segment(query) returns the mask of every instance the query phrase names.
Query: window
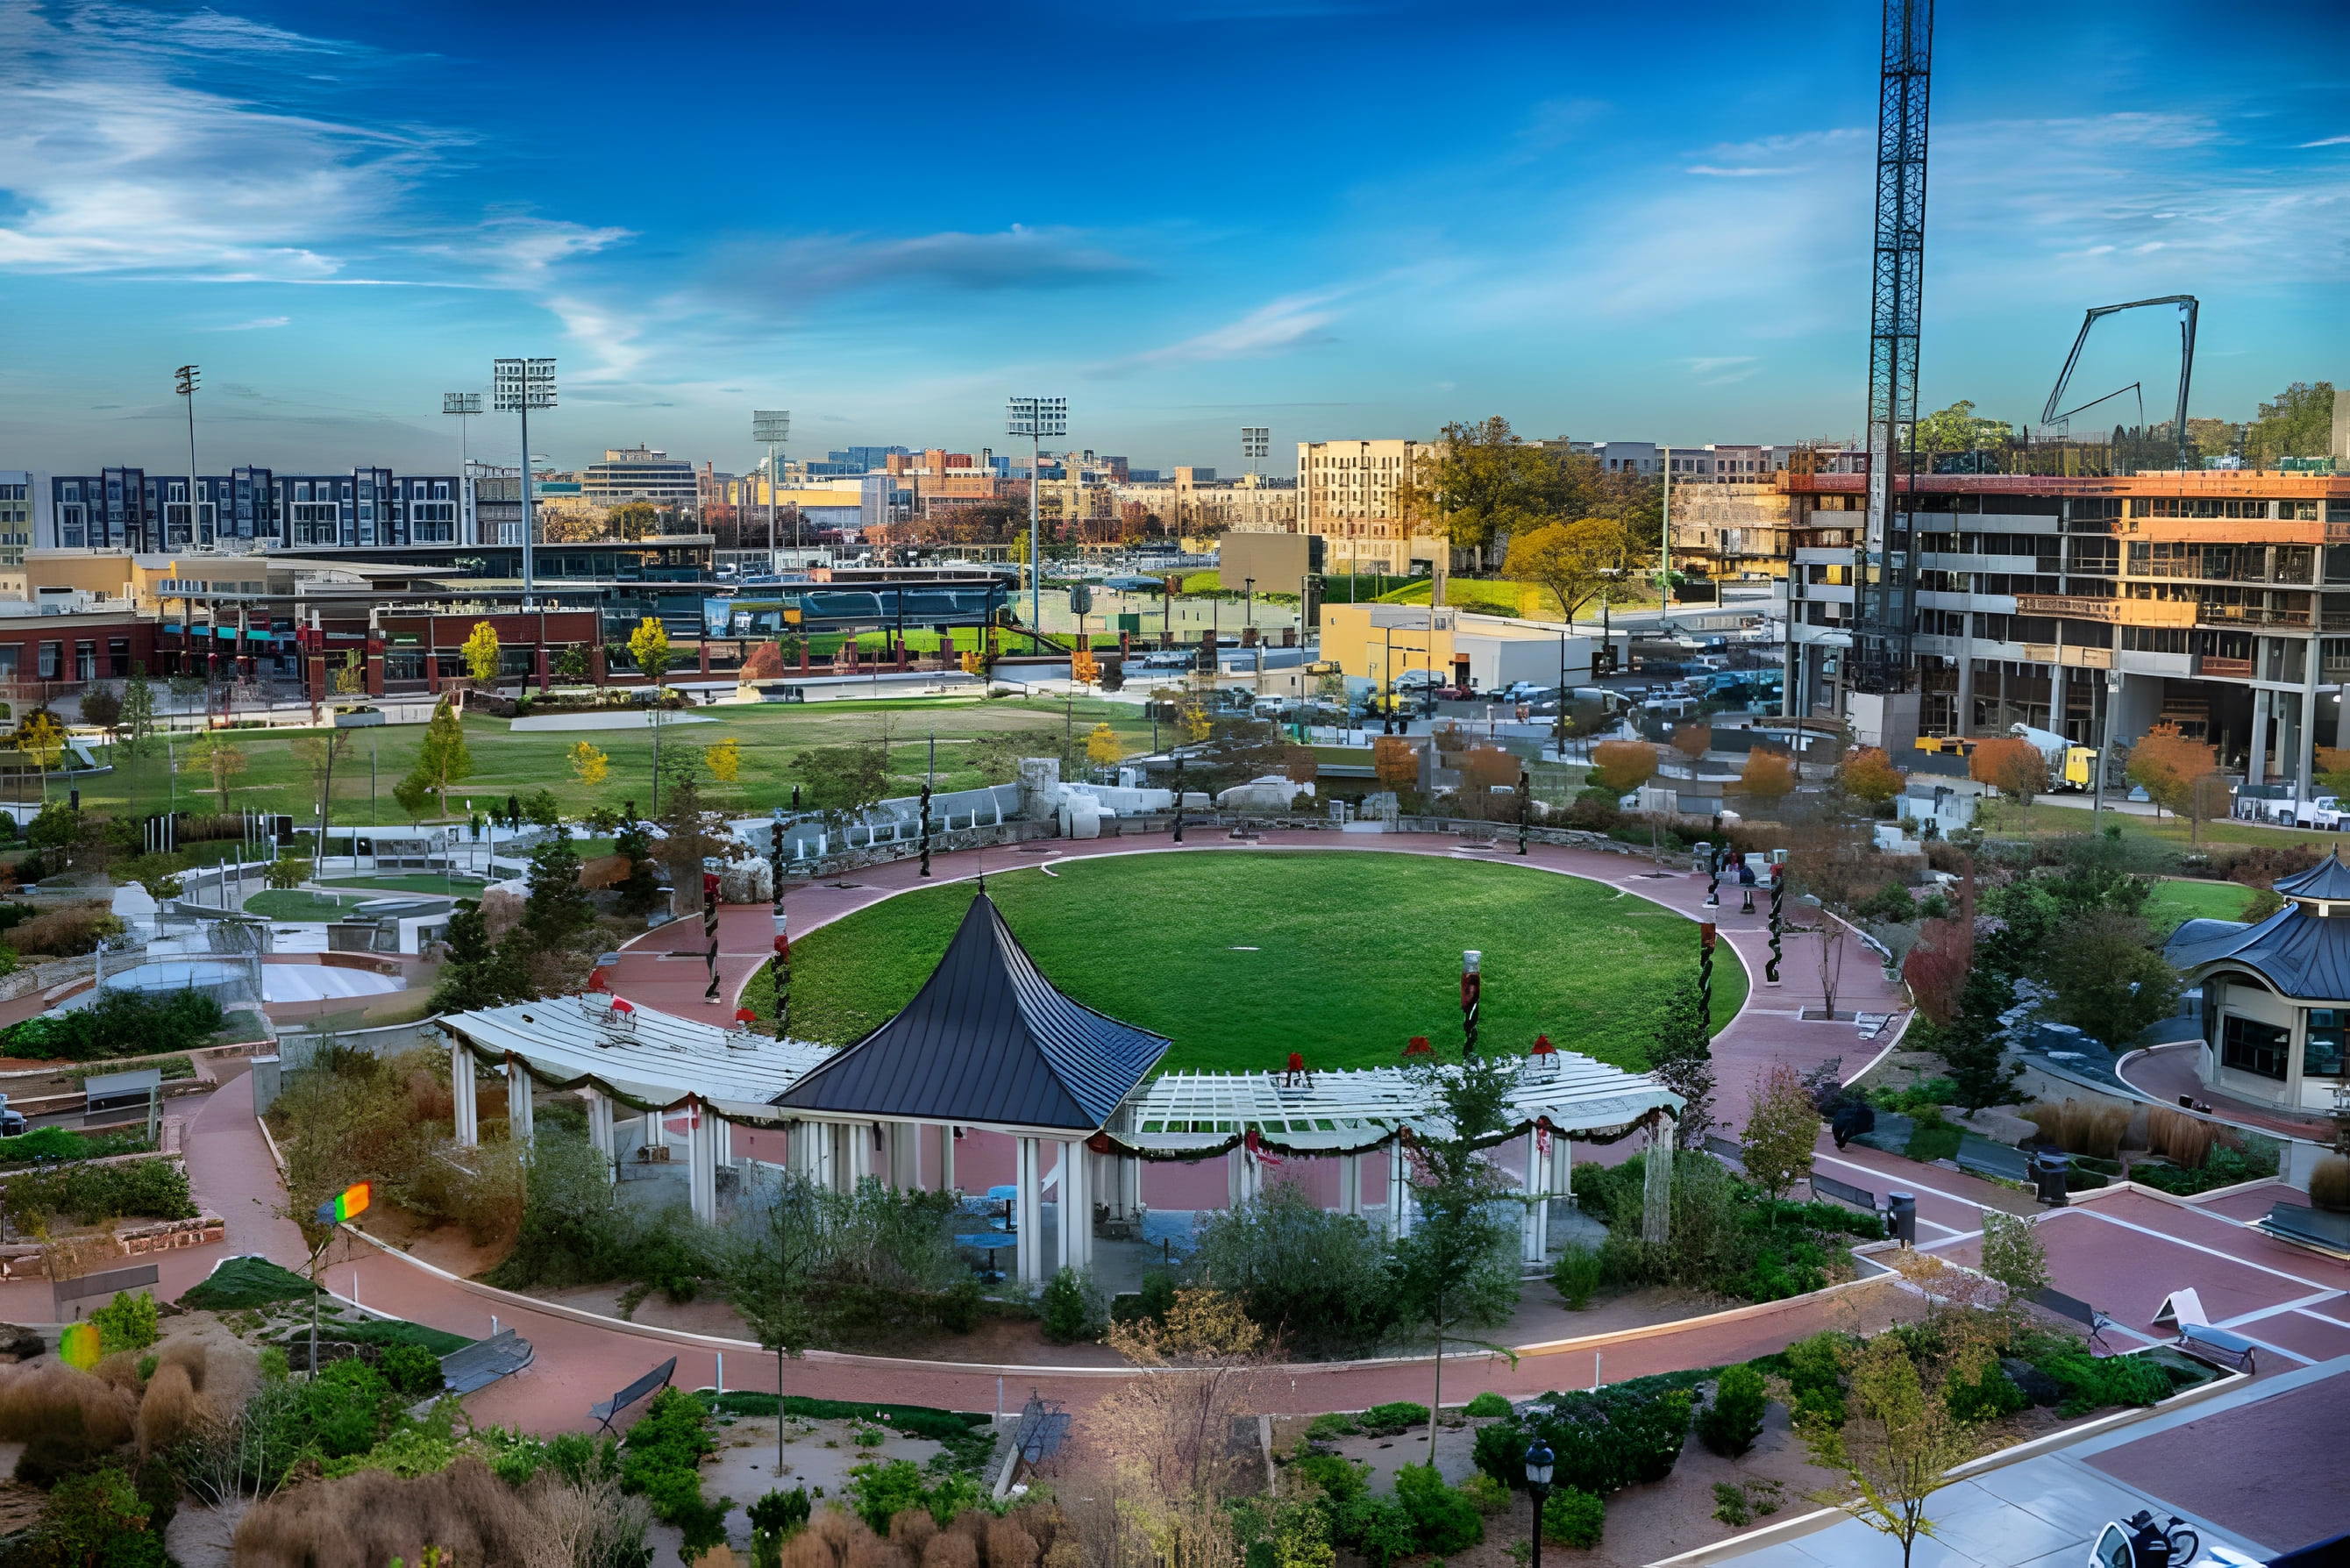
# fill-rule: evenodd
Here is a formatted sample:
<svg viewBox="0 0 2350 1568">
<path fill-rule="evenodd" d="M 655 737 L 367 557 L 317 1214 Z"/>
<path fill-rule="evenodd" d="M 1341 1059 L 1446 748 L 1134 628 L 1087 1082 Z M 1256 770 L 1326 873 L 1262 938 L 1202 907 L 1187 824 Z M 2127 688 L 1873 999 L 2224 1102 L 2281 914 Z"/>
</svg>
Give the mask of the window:
<svg viewBox="0 0 2350 1568">
<path fill-rule="evenodd" d="M 97 678 L 96 662 L 96 645 L 93 641 L 82 640 L 76 643 L 75 670 L 74 679 L 82 681 L 88 681 Z"/>
<path fill-rule="evenodd" d="M 2350 1009 L 2313 1009 L 2308 1012 L 2303 1055 L 2303 1077 L 2344 1077 L 2345 1043 L 2345 1023 L 2350 1020 Z"/>
<path fill-rule="evenodd" d="M 2282 1082 L 2288 1077 L 2290 1032 L 2273 1025 L 2232 1014 L 2224 1018 L 2220 1057 L 2223 1067 L 2252 1074 Z"/>
<path fill-rule="evenodd" d="M 127 678 L 130 673 L 130 643 L 129 639 L 109 639 L 108 649 L 109 678 Z"/>
<path fill-rule="evenodd" d="M 44 641 L 38 645 L 37 674 L 41 680 L 55 680 L 60 679 L 63 653 L 63 644 L 54 641 Z"/>
</svg>

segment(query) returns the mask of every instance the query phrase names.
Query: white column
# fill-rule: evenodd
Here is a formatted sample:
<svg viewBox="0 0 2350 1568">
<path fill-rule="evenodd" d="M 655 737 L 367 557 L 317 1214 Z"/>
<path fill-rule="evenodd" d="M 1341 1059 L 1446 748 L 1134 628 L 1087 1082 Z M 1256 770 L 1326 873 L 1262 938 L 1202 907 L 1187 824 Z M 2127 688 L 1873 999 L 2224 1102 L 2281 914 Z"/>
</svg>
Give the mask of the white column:
<svg viewBox="0 0 2350 1568">
<path fill-rule="evenodd" d="M 1571 1139 L 1564 1133 L 1555 1131 L 1553 1137 L 1550 1189 L 1553 1193 L 1571 1198 L 1572 1154 Z"/>
<path fill-rule="evenodd" d="M 1060 1196 L 1057 1256 L 1061 1266 L 1081 1271 L 1090 1269 L 1092 1254 L 1092 1184 L 1089 1154 L 1081 1141 L 1063 1141 L 1059 1147 Z"/>
<path fill-rule="evenodd" d="M 588 1133 L 591 1145 L 603 1156 L 608 1174 L 617 1175 L 617 1160 L 614 1108 L 612 1100 L 601 1091 L 591 1087 L 587 1092 L 587 1103 Z"/>
<path fill-rule="evenodd" d="M 658 1107 L 646 1110 L 641 1116 L 642 1130 L 641 1136 L 644 1147 L 650 1151 L 663 1147 L 665 1139 L 664 1113 Z M 646 1158 L 654 1158 L 649 1152 Z"/>
<path fill-rule="evenodd" d="M 717 1123 L 717 1131 L 714 1147 L 716 1162 L 723 1167 L 735 1164 L 733 1148 L 733 1125 L 731 1120 L 720 1116 Z"/>
<path fill-rule="evenodd" d="M 474 1059 L 470 1046 L 461 1039 L 452 1036 L 451 1068 L 455 1142 L 461 1147 L 471 1147 L 478 1145 L 478 1105 Z"/>
<path fill-rule="evenodd" d="M 2265 781 L 2267 732 L 2272 706 L 2272 694 L 2266 688 L 2261 688 L 2254 691 L 2246 775 L 2247 783 L 2257 784 Z M 2257 659 L 2258 645 L 2255 641 L 2255 656 Z"/>
<path fill-rule="evenodd" d="M 1409 1235 L 1412 1222 L 1411 1186 L 1409 1180 L 1409 1167 L 1399 1142 L 1388 1145 L 1388 1193 L 1391 1233 L 1399 1238 Z"/>
<path fill-rule="evenodd" d="M 1144 1162 L 1139 1157 L 1121 1156 L 1117 1159 L 1116 1173 L 1122 1197 L 1126 1215 L 1139 1223 L 1143 1214 L 1142 1182 Z"/>
<path fill-rule="evenodd" d="M 1225 1156 L 1228 1192 L 1228 1208 L 1237 1208 L 1244 1201 L 1246 1153 L 1244 1146 L 1237 1145 Z"/>
<path fill-rule="evenodd" d="M 1339 1175 L 1340 1210 L 1342 1213 L 1358 1218 L 1363 1215 L 1363 1156 L 1358 1153 L 1341 1156 Z"/>
<path fill-rule="evenodd" d="M 868 1178 L 874 1175 L 873 1149 L 874 1128 L 867 1123 L 843 1124 L 842 1129 L 846 1157 L 845 1164 L 847 1190 L 854 1191 Z"/>
<path fill-rule="evenodd" d="M 534 1126 L 533 1082 L 522 1061 L 509 1054 L 505 1064 L 510 1138 L 518 1143 L 527 1143 L 533 1140 Z"/>
<path fill-rule="evenodd" d="M 1531 1127 L 1525 1137 L 1525 1159 L 1521 1189 L 1526 1204 L 1522 1220 L 1522 1262 L 1530 1266 L 1540 1266 L 1546 1258 L 1547 1164 L 1538 1150 L 1538 1133 Z"/>
<path fill-rule="evenodd" d="M 1029 1137 L 1015 1139 L 1016 1154 L 1016 1276 L 1021 1284 L 1038 1285 L 1044 1282 L 1045 1272 L 1042 1253 L 1041 1178 L 1039 1140 Z"/>
<path fill-rule="evenodd" d="M 951 1125 L 943 1125 L 939 1128 L 940 1139 L 939 1189 L 942 1191 L 953 1190 L 955 1184 L 955 1128 Z"/>
<path fill-rule="evenodd" d="M 704 1223 L 713 1223 L 717 1217 L 716 1189 L 716 1145 L 718 1119 L 707 1106 L 696 1100 L 690 1106 L 688 1140 L 689 1193 L 692 1217 Z"/>
</svg>

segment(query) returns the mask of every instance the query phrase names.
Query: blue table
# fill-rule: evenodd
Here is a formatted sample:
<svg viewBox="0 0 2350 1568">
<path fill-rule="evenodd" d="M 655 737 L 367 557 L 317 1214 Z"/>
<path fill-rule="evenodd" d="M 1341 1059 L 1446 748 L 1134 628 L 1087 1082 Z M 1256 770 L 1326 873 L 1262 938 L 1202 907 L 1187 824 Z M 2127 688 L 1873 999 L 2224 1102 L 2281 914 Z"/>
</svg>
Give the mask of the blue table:
<svg viewBox="0 0 2350 1568">
<path fill-rule="evenodd" d="M 1017 1245 L 1017 1237 L 1007 1231 L 957 1233 L 953 1238 L 956 1244 L 988 1254 L 987 1265 L 981 1270 L 983 1276 L 1000 1281 L 1003 1277 L 1003 1272 L 993 1265 L 993 1252 Z"/>
</svg>

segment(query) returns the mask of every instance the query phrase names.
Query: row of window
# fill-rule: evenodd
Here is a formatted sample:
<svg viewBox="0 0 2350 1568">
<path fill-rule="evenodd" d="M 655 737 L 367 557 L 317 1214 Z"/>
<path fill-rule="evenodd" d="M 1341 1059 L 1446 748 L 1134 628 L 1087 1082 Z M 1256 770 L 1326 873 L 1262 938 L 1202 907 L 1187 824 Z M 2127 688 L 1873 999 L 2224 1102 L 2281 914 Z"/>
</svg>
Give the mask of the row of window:
<svg viewBox="0 0 2350 1568">
<path fill-rule="evenodd" d="M 26 644 L 0 643 L 0 684 L 28 679 L 48 681 L 127 678 L 131 672 L 130 639 L 123 637 L 106 641 L 102 670 L 99 646 L 95 639 L 76 640 L 69 646 L 62 640 L 46 640 L 34 645 L 29 676 L 26 669 Z"/>
<path fill-rule="evenodd" d="M 2188 497 L 2133 497 L 2129 499 L 2129 516 L 2141 518 L 2270 519 L 2295 521 L 2318 521 L 2321 503 L 2314 499 L 2253 499 Z M 2334 499 L 2323 503 L 2327 521 L 2350 521 L 2350 500 Z"/>
<path fill-rule="evenodd" d="M 2230 1013 L 2220 1028 L 2220 1058 L 2221 1066 L 2282 1082 L 2290 1077 L 2292 1030 Z M 2350 1010 L 2309 1009 L 2301 1067 L 2304 1078 L 2345 1076 L 2345 1018 L 2350 1018 Z"/>
</svg>

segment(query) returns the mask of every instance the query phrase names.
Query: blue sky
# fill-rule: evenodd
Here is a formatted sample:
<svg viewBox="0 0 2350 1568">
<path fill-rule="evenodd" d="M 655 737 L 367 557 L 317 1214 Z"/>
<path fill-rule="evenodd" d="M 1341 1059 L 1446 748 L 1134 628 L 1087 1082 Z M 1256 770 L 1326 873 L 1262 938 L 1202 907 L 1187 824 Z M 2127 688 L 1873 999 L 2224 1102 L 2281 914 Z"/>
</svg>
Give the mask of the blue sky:
<svg viewBox="0 0 2350 1568">
<path fill-rule="evenodd" d="M 456 4 L 0 4 L 0 468 L 177 462 L 176 363 L 205 366 L 202 441 L 219 463 L 446 465 L 457 444 L 438 394 L 484 386 L 493 355 L 556 355 L 564 399 L 533 442 L 561 465 L 633 441 L 743 467 L 752 407 L 793 409 L 799 453 L 859 441 L 996 445 L 1006 393 L 1067 395 L 1074 443 L 1156 464 L 1237 465 L 1236 426 L 1270 424 L 1278 455 L 1299 439 L 1426 433 L 1445 420 L 1504 413 L 1529 433 L 1698 441 L 1846 436 L 1861 421 L 1878 10 L 1866 3 L 1638 7 L 1387 0 L 1050 0 L 1028 7 Z M 2350 376 L 2350 109 L 2338 5 L 2042 4 L 1942 0 L 1937 41 L 1923 397 L 2033 419 L 2085 306 L 2181 291 L 2204 301 L 2195 412 L 2238 418 L 2290 379 Z M 2123 323 L 2082 370 L 2095 391 L 2145 377 L 2159 407 L 2174 370 L 2167 323 Z M 505 422 L 482 420 L 475 452 L 512 453 Z"/>
</svg>

